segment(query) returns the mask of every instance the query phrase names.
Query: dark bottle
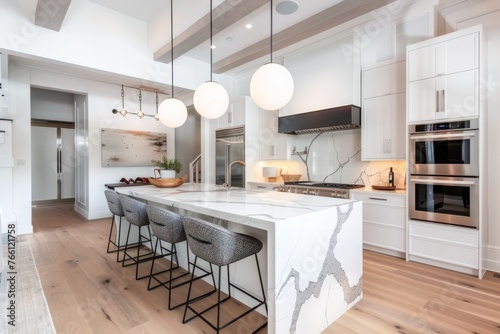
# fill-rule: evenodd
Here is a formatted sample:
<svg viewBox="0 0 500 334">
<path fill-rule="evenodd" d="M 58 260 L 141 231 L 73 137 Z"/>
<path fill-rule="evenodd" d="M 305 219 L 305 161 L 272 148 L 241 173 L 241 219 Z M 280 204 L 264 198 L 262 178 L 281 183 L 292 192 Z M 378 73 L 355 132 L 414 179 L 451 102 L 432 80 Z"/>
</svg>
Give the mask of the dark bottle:
<svg viewBox="0 0 500 334">
<path fill-rule="evenodd" d="M 390 167 L 389 176 L 389 186 L 394 187 L 394 173 L 392 167 Z"/>
</svg>

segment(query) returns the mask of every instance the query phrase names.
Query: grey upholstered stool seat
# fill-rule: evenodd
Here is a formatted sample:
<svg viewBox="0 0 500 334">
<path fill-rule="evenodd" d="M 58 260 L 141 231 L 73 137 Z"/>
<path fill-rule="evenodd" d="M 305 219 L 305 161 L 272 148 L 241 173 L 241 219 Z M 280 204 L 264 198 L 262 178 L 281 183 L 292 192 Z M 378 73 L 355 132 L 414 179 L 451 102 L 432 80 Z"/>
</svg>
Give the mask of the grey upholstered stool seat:
<svg viewBox="0 0 500 334">
<path fill-rule="evenodd" d="M 152 232 L 156 239 L 153 252 L 158 253 L 158 244 L 161 256 L 169 256 L 170 264 L 168 269 L 157 272 L 155 272 L 155 259 L 152 261 L 148 285 L 148 291 L 161 286 L 166 287 L 169 291 L 168 305 L 169 311 L 185 304 L 185 301 L 174 306 L 171 305 L 171 300 L 172 290 L 181 286 L 189 283 L 189 279 L 181 282 L 177 281 L 190 273 L 190 264 L 189 253 L 187 245 L 186 237 L 183 225 L 183 217 L 167 209 L 150 205 L 146 208 Z M 177 244 L 186 241 L 186 248 L 188 271 L 179 273 L 173 278 L 173 271 L 179 268 L 179 263 L 177 253 Z M 161 280 L 160 275 L 167 272 L 169 275 L 167 280 Z M 162 241 L 166 242 L 170 244 L 170 248 L 166 248 L 162 245 Z M 157 282 L 156 286 L 151 286 L 152 280 Z M 179 283 L 172 284 L 175 280 Z M 166 254 L 162 253 L 166 250 Z"/>
<path fill-rule="evenodd" d="M 109 190 L 105 190 L 105 196 L 108 203 L 109 210 L 112 212 L 113 216 L 111 223 L 110 231 L 108 241 L 107 249 L 107 253 L 112 253 L 117 252 L 117 262 L 120 262 L 119 256 L 120 250 L 124 248 L 124 245 L 121 245 L 120 239 L 121 235 L 121 218 L 124 217 L 124 212 L 119 199 L 119 195 L 114 191 Z M 112 234 L 115 223 L 116 216 L 120 217 L 117 226 L 118 224 L 116 235 L 117 240 L 116 242 L 112 240 Z M 113 250 L 109 249 L 112 243 L 116 248 Z"/>
<path fill-rule="evenodd" d="M 148 217 L 146 209 L 148 205 L 140 201 L 121 194 L 119 196 L 120 202 L 123 208 L 125 217 L 130 224 L 129 225 L 124 250 L 124 254 L 122 262 L 122 267 L 135 264 L 136 268 L 136 272 L 135 276 L 136 280 L 148 277 L 150 275 L 144 275 L 139 278 L 139 263 L 152 260 L 156 254 L 152 251 L 153 247 Z M 139 234 L 138 235 L 137 252 L 135 256 L 131 256 L 127 251 L 130 247 L 129 242 L 131 228 L 132 224 L 138 227 Z M 140 249 L 144 241 L 149 242 L 151 251 L 146 253 L 140 254 Z M 147 228 L 148 236 L 143 236 L 142 231 L 143 226 Z M 131 260 L 131 263 L 126 264 L 126 260 Z"/>
<path fill-rule="evenodd" d="M 191 299 L 191 292 L 192 282 L 190 283 L 187 300 L 184 312 L 183 324 L 197 317 L 199 317 L 215 330 L 217 333 L 229 325 L 261 306 L 264 305 L 267 313 L 267 307 L 265 295 L 257 254 L 262 249 L 263 245 L 261 241 L 253 237 L 247 235 L 236 233 L 225 228 L 207 221 L 198 218 L 188 217 L 184 217 L 184 227 L 188 241 L 188 245 L 195 256 L 194 265 L 192 276 L 194 278 L 198 257 L 208 262 L 212 271 L 212 264 L 219 266 L 217 292 L 218 292 L 217 303 L 199 312 L 195 310 L 191 305 L 216 291 L 203 295 Z M 262 298 L 253 295 L 231 283 L 229 272 L 229 265 L 252 255 L 255 256 L 262 294 Z M 231 298 L 231 286 L 246 294 L 255 300 L 257 304 L 237 317 L 223 324 L 220 323 L 221 304 Z M 221 270 L 222 266 L 226 266 L 227 270 L 228 286 L 228 296 L 221 301 Z M 217 322 L 215 325 L 205 318 L 202 314 L 217 306 Z M 189 318 L 186 318 L 188 309 L 195 314 Z M 265 327 L 268 323 L 266 322 L 254 331 L 256 332 Z"/>
</svg>

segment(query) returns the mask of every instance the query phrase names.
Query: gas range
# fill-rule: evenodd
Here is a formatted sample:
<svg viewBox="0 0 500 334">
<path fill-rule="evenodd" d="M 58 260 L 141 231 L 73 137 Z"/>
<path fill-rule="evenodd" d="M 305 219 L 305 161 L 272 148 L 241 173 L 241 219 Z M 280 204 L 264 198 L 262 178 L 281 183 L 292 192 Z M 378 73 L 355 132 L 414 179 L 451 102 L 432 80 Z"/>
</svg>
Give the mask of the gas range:
<svg viewBox="0 0 500 334">
<path fill-rule="evenodd" d="M 307 181 L 298 181 L 296 182 L 286 182 L 281 186 L 276 188 L 277 191 L 295 193 L 312 195 L 328 197 L 348 199 L 350 196 L 350 189 L 361 188 L 365 185 L 353 184 L 334 183 L 330 183 Z"/>
</svg>

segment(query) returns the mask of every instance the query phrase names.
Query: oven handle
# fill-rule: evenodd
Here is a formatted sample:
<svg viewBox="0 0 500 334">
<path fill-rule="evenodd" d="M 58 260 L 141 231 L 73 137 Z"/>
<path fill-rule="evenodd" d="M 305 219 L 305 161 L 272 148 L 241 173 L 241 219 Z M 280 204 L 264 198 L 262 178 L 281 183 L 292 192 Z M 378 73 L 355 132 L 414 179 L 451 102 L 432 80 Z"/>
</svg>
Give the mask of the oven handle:
<svg viewBox="0 0 500 334">
<path fill-rule="evenodd" d="M 423 179 L 417 179 L 411 178 L 411 182 L 427 184 L 433 184 L 438 185 L 442 184 L 449 185 L 468 185 L 472 186 L 476 184 L 475 183 L 471 181 L 463 181 L 443 180 Z"/>
<path fill-rule="evenodd" d="M 474 137 L 477 135 L 473 132 L 462 132 L 464 133 L 446 134 L 439 134 L 419 135 L 414 135 L 410 136 L 410 139 L 418 139 L 416 140 L 425 139 L 436 139 L 457 138 Z"/>
</svg>

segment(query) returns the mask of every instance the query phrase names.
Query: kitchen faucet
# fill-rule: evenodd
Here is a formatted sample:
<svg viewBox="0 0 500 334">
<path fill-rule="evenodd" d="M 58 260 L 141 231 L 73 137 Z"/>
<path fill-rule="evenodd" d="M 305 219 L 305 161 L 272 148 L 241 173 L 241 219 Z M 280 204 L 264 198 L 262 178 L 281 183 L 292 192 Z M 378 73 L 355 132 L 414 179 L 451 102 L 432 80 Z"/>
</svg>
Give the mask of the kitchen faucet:
<svg viewBox="0 0 500 334">
<path fill-rule="evenodd" d="M 229 191 L 231 184 L 231 167 L 236 163 L 241 165 L 245 167 L 246 163 L 240 160 L 236 160 L 232 162 L 228 164 L 227 163 L 226 172 L 226 179 L 224 184 L 222 185 L 228 189 Z"/>
</svg>

